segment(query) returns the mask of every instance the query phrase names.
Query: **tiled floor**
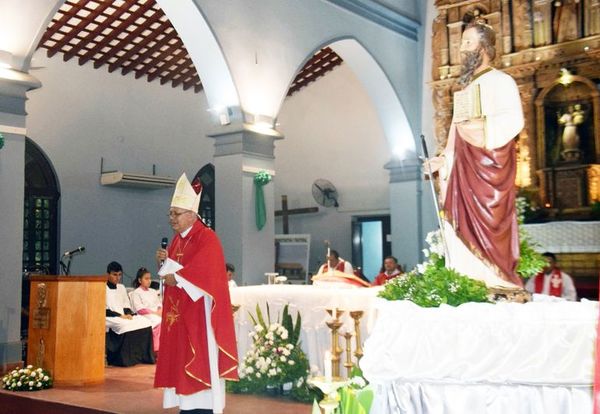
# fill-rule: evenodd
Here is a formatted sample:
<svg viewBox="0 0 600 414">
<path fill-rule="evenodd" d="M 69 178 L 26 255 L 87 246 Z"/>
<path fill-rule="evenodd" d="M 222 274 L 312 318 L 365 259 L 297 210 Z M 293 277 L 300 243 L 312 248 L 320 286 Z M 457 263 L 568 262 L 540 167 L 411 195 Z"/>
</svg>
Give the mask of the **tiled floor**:
<svg viewBox="0 0 600 414">
<path fill-rule="evenodd" d="M 0 391 L 0 414 L 39 412 L 100 413 L 115 413 L 138 414 L 178 413 L 177 409 L 162 410 L 162 390 L 152 388 L 154 369 L 154 365 L 139 365 L 129 368 L 107 367 L 106 372 L 106 380 L 104 384 L 86 387 L 73 387 L 57 388 L 29 393 L 16 393 Z M 227 394 L 225 414 L 258 414 L 267 412 L 271 414 L 308 414 L 312 411 L 310 405 L 291 402 L 287 400 L 245 395 L 235 395 Z M 58 406 L 43 408 L 43 401 L 63 404 L 62 408 Z M 75 406 L 66 411 L 64 405 Z"/>
</svg>

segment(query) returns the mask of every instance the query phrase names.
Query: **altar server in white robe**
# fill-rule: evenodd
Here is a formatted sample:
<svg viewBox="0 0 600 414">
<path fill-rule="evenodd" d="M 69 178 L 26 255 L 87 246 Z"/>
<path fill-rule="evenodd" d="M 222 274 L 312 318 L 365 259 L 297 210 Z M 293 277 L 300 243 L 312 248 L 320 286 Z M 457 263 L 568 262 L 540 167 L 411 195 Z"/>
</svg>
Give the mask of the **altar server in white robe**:
<svg viewBox="0 0 600 414">
<path fill-rule="evenodd" d="M 131 302 L 134 312 L 146 318 L 152 322 L 154 351 L 158 353 L 159 347 L 159 343 L 162 315 L 162 303 L 157 290 L 150 287 L 152 281 L 150 272 L 143 266 L 137 272 L 134 284 L 135 290 L 130 295 Z"/>
<path fill-rule="evenodd" d="M 108 277 L 106 289 L 106 347 L 107 361 L 109 365 L 130 366 L 139 363 L 155 363 L 152 343 L 152 337 L 151 322 L 142 316 L 134 315 L 125 287 L 119 283 L 122 273 L 122 266 L 116 262 L 111 262 L 107 268 Z"/>
</svg>

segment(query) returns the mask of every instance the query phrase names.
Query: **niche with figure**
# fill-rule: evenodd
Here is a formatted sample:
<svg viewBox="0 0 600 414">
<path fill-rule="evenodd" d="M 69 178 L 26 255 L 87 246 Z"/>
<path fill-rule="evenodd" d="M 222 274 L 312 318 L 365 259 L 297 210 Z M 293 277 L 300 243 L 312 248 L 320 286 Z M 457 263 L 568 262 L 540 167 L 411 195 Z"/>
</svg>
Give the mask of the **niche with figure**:
<svg viewBox="0 0 600 414">
<path fill-rule="evenodd" d="M 538 175 L 540 182 L 542 201 L 546 207 L 562 210 L 569 209 L 587 208 L 600 200 L 600 127 L 599 123 L 600 113 L 599 92 L 594 82 L 584 77 L 571 74 L 564 68 L 562 72 L 553 84 L 541 91 L 536 100 L 537 129 Z"/>
</svg>

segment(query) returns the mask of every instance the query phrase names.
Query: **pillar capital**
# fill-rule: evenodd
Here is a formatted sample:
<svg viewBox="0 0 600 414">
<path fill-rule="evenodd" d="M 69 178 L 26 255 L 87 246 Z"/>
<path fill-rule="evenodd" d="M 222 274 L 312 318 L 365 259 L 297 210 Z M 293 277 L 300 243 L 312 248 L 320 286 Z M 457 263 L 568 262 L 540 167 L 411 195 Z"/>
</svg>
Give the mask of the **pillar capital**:
<svg viewBox="0 0 600 414">
<path fill-rule="evenodd" d="M 26 97 L 26 92 L 41 87 L 41 82 L 31 75 L 27 73 L 18 71 L 13 69 L 4 68 L 0 68 L 0 112 L 5 113 L 19 115 L 26 115 L 25 107 Z"/>
<path fill-rule="evenodd" d="M 412 181 L 420 180 L 421 176 L 421 161 L 415 157 L 411 158 L 400 160 L 394 158 L 384 165 L 384 168 L 388 170 L 390 175 L 390 183 L 394 183 Z"/>
<path fill-rule="evenodd" d="M 252 156 L 261 158 L 274 159 L 274 144 L 276 140 L 283 139 L 283 135 L 279 132 L 273 129 L 266 129 L 258 128 L 250 124 L 242 123 L 224 126 L 210 132 L 207 136 L 215 140 L 215 157 L 240 154 Z"/>
</svg>

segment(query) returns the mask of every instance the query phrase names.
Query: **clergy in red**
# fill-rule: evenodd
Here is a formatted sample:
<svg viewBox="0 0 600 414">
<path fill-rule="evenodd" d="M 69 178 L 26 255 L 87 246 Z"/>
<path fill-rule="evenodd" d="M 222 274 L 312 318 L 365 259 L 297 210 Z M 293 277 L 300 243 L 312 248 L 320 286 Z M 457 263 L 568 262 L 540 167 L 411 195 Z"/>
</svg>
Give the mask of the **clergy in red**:
<svg viewBox="0 0 600 414">
<path fill-rule="evenodd" d="M 204 409 L 218 413 L 223 411 L 225 391 L 222 386 L 222 379 L 238 380 L 236 343 L 223 250 L 216 234 L 199 220 L 194 210 L 177 207 L 188 205 L 176 202 L 174 196 L 169 215 L 171 226 L 176 233 L 167 251 L 162 249 L 157 252 L 157 260 L 173 260 L 183 267 L 175 272 L 164 276 L 163 316 L 160 341 L 161 345 L 157 366 L 154 387 L 165 387 L 164 408 L 178 406 L 183 410 Z"/>
</svg>

